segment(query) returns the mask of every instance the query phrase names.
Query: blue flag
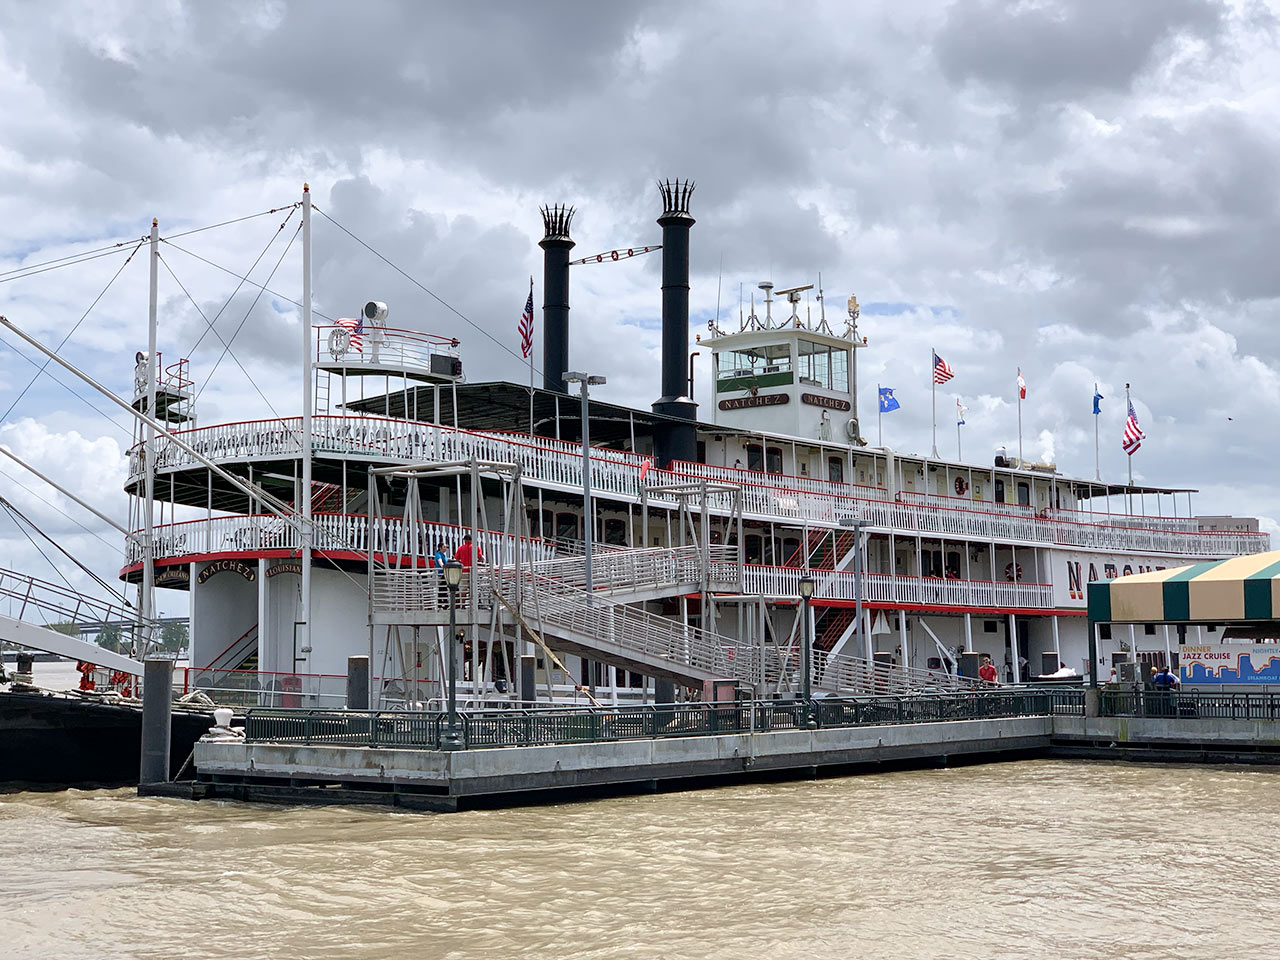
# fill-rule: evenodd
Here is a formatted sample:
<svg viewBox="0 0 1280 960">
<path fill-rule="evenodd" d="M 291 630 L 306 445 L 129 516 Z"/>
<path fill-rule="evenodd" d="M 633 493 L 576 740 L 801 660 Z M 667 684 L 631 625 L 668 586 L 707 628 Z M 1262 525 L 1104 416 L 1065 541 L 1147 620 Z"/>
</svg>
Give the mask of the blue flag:
<svg viewBox="0 0 1280 960">
<path fill-rule="evenodd" d="M 894 392 L 893 388 L 887 387 L 880 387 L 879 392 L 880 412 L 890 412 L 899 409 L 900 405 L 894 396 Z"/>
<path fill-rule="evenodd" d="M 1100 415 L 1100 401 L 1104 398 L 1098 390 L 1097 384 L 1095 384 L 1095 393 L 1093 397 L 1093 409 L 1092 411 L 1094 415 Z"/>
</svg>

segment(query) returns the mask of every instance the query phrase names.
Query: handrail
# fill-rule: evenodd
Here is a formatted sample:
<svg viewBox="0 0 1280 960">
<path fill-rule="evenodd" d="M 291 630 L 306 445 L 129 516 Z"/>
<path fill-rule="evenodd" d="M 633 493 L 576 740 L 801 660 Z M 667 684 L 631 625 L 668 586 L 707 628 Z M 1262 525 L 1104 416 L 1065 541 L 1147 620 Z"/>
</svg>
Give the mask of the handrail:
<svg viewBox="0 0 1280 960">
<path fill-rule="evenodd" d="M 210 661 L 206 666 L 200 669 L 221 669 L 215 666 L 224 656 L 247 639 L 251 634 L 255 634 L 259 629 L 259 624 L 255 623 L 239 637 L 234 640 Z"/>
<path fill-rule="evenodd" d="M 963 506 L 921 505 L 907 496 L 900 501 L 861 495 L 863 487 L 837 491 L 830 482 L 811 481 L 790 488 L 736 477 L 745 517 L 786 520 L 837 527 L 855 518 L 867 527 L 924 534 L 1200 556 L 1220 556 L 1260 552 L 1270 544 L 1267 533 L 1222 533 L 1161 529 L 1163 519 L 1148 517 L 1149 527 L 1086 522 L 999 504 L 968 502 Z M 314 454 L 450 462 L 473 457 L 519 463 L 526 480 L 571 491 L 582 487 L 581 449 L 564 442 L 536 438 L 524 443 L 504 435 L 388 418 L 325 415 L 314 417 Z M 298 456 L 301 452 L 299 417 L 218 425 L 182 432 L 190 444 L 216 459 Z M 637 454 L 597 447 L 590 460 L 593 486 L 600 494 L 636 501 L 642 497 L 641 470 L 647 459 Z M 188 466 L 191 457 L 161 437 L 157 440 L 156 463 L 159 470 Z M 673 472 L 659 471 L 654 475 L 707 480 L 723 469 L 705 465 L 676 463 Z M 731 493 L 708 493 L 708 508 L 721 512 L 732 511 Z M 131 453 L 131 476 L 137 478 L 139 467 L 136 447 Z M 826 490 L 808 489 L 814 484 L 825 485 Z"/>
</svg>

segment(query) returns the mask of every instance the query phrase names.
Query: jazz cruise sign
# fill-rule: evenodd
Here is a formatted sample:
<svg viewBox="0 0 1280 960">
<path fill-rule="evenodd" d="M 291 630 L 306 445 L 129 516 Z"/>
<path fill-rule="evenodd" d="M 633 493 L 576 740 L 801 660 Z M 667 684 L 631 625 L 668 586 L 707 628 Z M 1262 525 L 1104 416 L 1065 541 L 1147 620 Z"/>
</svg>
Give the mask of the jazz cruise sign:
<svg viewBox="0 0 1280 960">
<path fill-rule="evenodd" d="M 1198 684 L 1280 684 L 1280 645 L 1264 645 L 1225 643 L 1216 645 L 1186 645 L 1178 648 L 1181 680 L 1185 683 Z"/>
</svg>

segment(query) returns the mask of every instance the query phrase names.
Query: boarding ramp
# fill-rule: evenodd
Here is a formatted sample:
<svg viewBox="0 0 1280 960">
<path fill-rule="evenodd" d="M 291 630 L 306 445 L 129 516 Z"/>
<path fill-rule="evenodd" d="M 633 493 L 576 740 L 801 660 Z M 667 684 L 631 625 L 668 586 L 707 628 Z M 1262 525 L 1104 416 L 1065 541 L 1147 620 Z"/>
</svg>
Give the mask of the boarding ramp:
<svg viewBox="0 0 1280 960">
<path fill-rule="evenodd" d="M 135 610 L 105 601 L 87 597 L 66 586 L 52 583 L 16 571 L 0 568 L 0 605 L 5 610 L 0 616 L 0 639 L 31 649 L 54 654 L 139 676 L 144 672 L 141 662 L 53 628 L 52 624 L 75 627 L 78 633 L 82 626 L 112 623 L 137 624 L 139 619 Z M 31 622 L 38 617 L 41 622 Z"/>
<path fill-rule="evenodd" d="M 587 595 L 580 587 L 533 572 L 495 571 L 492 587 L 510 611 L 522 607 L 550 647 L 622 668 L 699 688 L 704 680 L 734 678 L 760 689 L 799 690 L 800 652 L 796 644 L 766 647 L 761 651 L 730 638 L 639 609 L 606 594 Z M 812 689 L 823 694 L 893 694 L 952 691 L 973 688 L 975 682 L 948 674 L 895 666 L 850 656 L 815 653 Z"/>
</svg>

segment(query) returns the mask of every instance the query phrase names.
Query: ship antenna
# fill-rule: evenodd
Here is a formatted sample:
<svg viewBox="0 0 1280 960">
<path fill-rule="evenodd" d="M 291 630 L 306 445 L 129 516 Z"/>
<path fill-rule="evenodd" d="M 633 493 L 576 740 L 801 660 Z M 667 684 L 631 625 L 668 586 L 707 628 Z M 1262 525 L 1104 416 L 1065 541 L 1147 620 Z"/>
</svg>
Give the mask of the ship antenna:
<svg viewBox="0 0 1280 960">
<path fill-rule="evenodd" d="M 717 330 L 721 307 L 721 299 L 723 272 L 723 250 L 719 261 L 720 262 L 717 285 L 717 300 L 716 319 L 715 319 Z"/>
</svg>

